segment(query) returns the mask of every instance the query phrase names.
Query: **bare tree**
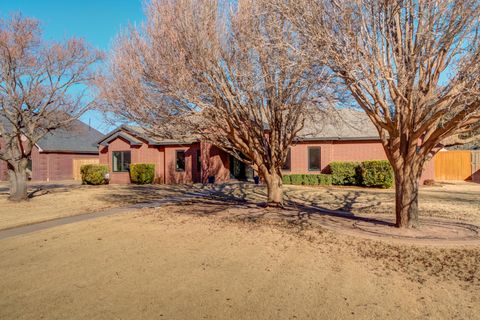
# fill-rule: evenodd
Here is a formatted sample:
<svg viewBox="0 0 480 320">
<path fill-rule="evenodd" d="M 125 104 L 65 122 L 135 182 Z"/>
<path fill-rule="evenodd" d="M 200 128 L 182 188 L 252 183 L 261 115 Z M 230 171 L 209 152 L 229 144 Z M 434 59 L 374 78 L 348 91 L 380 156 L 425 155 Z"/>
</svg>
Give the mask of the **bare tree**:
<svg viewBox="0 0 480 320">
<path fill-rule="evenodd" d="M 3 142 L 0 152 L 0 160 L 6 161 L 11 184 L 9 199 L 16 201 L 27 199 L 26 169 L 33 147 L 46 133 L 66 125 L 79 116 L 90 106 L 90 102 L 84 94 L 87 82 L 91 80 L 90 67 L 101 59 L 101 54 L 88 48 L 83 41 L 74 39 L 69 40 L 63 43 L 48 43 L 41 40 L 41 32 L 38 21 L 17 15 L 5 20 L 0 20 L 0 138 Z"/>
<path fill-rule="evenodd" d="M 286 20 L 277 12 L 268 9 L 265 1 L 239 0 L 233 6 L 231 1 L 199 0 L 153 0 L 146 7 L 147 23 L 140 28 L 133 28 L 119 36 L 106 77 L 99 82 L 100 94 L 107 103 L 107 110 L 126 119 L 143 125 L 154 134 L 164 135 L 171 131 L 170 121 L 193 119 L 193 123 L 184 123 L 182 131 L 190 132 L 194 130 L 205 139 L 253 167 L 265 181 L 268 189 L 268 203 L 280 205 L 283 201 L 281 167 L 286 159 L 288 147 L 302 128 L 306 108 L 324 97 L 327 74 L 324 69 L 313 64 L 310 57 L 298 54 L 304 45 Z"/>
<path fill-rule="evenodd" d="M 328 55 L 327 65 L 344 83 L 357 103 L 366 113 L 377 128 L 384 148 L 395 173 L 396 199 L 396 223 L 398 227 L 411 227 L 416 225 L 418 220 L 418 186 L 425 162 L 443 146 L 461 143 L 466 133 L 478 127 L 480 116 L 480 54 L 479 29 L 480 5 L 478 0 L 377 0 L 305 0 L 275 2 L 291 20 L 298 30 L 312 45 L 312 56 L 319 52 Z"/>
</svg>

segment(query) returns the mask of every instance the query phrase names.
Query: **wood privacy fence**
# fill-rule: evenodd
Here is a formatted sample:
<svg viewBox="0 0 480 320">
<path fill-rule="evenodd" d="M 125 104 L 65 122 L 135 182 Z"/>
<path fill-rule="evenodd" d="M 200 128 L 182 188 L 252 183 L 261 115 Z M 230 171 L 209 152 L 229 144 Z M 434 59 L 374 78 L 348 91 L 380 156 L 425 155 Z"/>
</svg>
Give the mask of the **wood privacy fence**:
<svg viewBox="0 0 480 320">
<path fill-rule="evenodd" d="M 435 165 L 435 180 L 472 180 L 476 182 L 480 182 L 480 151 L 462 150 L 456 150 L 454 151 L 441 151 L 434 157 Z"/>
<path fill-rule="evenodd" d="M 477 151 L 472 151 L 472 179 L 475 183 L 476 182 L 480 183 L 480 150 L 475 150 Z"/>
<path fill-rule="evenodd" d="M 81 180 L 81 174 L 80 169 L 82 165 L 91 164 L 99 164 L 99 159 L 73 159 L 73 170 L 74 180 Z"/>
</svg>

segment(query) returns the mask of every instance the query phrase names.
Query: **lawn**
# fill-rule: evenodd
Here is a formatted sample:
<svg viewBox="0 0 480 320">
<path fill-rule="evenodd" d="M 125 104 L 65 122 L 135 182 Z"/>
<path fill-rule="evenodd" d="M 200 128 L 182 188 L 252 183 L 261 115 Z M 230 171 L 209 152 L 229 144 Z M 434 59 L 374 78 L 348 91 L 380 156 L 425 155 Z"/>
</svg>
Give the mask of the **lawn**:
<svg viewBox="0 0 480 320">
<path fill-rule="evenodd" d="M 62 217 L 94 212 L 104 209 L 124 206 L 140 202 L 151 201 L 184 194 L 189 191 L 200 191 L 211 190 L 211 187 L 198 185 L 190 186 L 168 186 L 162 185 L 146 186 L 124 185 L 88 186 L 72 183 L 62 183 L 58 184 L 40 184 L 41 189 L 28 201 L 20 203 L 13 203 L 7 200 L 7 190 L 6 185 L 0 187 L 0 230 Z M 394 204 L 394 190 L 371 189 L 348 187 L 321 187 L 285 186 L 286 199 L 299 203 L 305 203 L 317 207 L 351 212 L 357 214 L 380 214 L 393 216 Z M 428 187 L 421 187 L 420 202 L 421 216 L 428 216 L 448 218 L 480 225 L 480 184 L 459 183 Z M 253 202 L 260 202 L 265 201 L 265 189 L 249 184 L 226 184 L 217 186 L 213 189 L 221 196 L 230 197 Z M 39 186 L 31 186 L 30 191 L 39 190 Z"/>
<path fill-rule="evenodd" d="M 321 186 L 316 187 L 306 186 L 297 186 L 287 185 L 285 189 L 285 198 L 295 203 L 301 203 L 311 205 L 315 207 L 349 212 L 364 215 L 389 215 L 394 218 L 394 189 L 376 189 L 372 188 Z M 420 216 L 443 218 L 472 223 L 480 225 L 480 184 L 461 182 L 454 183 L 441 183 L 434 186 L 422 186 L 420 189 L 419 202 Z M 216 188 L 220 194 L 253 201 L 264 201 L 265 188 L 257 188 L 247 184 L 242 186 L 234 185 L 221 185 Z"/>
<path fill-rule="evenodd" d="M 3 226 L 20 222 L 16 214 L 24 213 L 27 221 L 101 209 L 184 194 L 187 191 L 210 190 L 211 196 L 171 203 L 155 209 L 133 209 L 130 213 L 71 224 L 20 236 L 0 240 L 0 319 L 26 319 L 37 318 L 60 319 L 254 319 L 367 319 L 378 318 L 401 319 L 475 319 L 480 312 L 480 246 L 424 246 L 373 240 L 344 234 L 315 223 L 315 216 L 299 216 L 294 209 L 266 209 L 256 204 L 264 200 L 264 188 L 246 184 L 232 184 L 214 187 L 120 186 L 91 187 L 75 185 L 53 188 L 46 194 L 36 196 L 26 203 L 12 204 L 2 199 L 9 209 L 1 205 Z M 291 207 L 302 211 L 303 206 L 353 212 L 358 215 L 393 216 L 393 191 L 374 189 L 288 186 L 285 191 Z M 421 215 L 479 224 L 480 220 L 480 184 L 445 184 L 421 189 Z"/>
<path fill-rule="evenodd" d="M 8 201 L 7 185 L 0 186 L 0 230 L 63 217 L 93 212 L 109 208 L 120 207 L 139 202 L 150 201 L 181 194 L 185 192 L 185 188 L 180 186 L 174 187 L 170 187 L 158 185 L 152 186 L 117 185 L 95 186 L 83 186 L 77 183 L 67 182 L 61 183 L 48 183 L 37 185 L 33 185 L 28 189 L 33 193 L 33 197 L 27 201 L 19 203 L 15 203 Z"/>
<path fill-rule="evenodd" d="M 77 223 L 28 235 L 1 240 L 0 249 L 0 319 L 7 319 L 153 319 L 369 319 L 378 318 L 401 319 L 474 319 L 480 311 L 480 254 L 478 248 L 444 249 L 387 245 L 383 243 L 344 236 L 325 230 L 251 222 L 232 221 L 211 216 L 201 217 L 191 212 L 173 213 L 174 206 L 160 209 L 144 209 L 128 215 L 115 216 Z"/>
</svg>

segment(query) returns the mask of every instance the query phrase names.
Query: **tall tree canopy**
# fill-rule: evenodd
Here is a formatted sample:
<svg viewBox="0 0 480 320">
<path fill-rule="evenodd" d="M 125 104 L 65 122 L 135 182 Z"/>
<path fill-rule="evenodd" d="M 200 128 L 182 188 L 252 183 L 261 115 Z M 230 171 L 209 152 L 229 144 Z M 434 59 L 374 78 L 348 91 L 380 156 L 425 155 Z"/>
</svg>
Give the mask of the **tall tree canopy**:
<svg viewBox="0 0 480 320">
<path fill-rule="evenodd" d="M 268 185 L 268 203 L 279 204 L 283 202 L 281 168 L 287 156 L 288 147 L 302 127 L 306 108 L 325 98 L 328 75 L 323 68 L 314 64 L 308 56 L 299 54 L 305 45 L 280 13 L 267 9 L 267 1 L 241 0 L 235 2 L 210 0 L 152 0 L 146 7 L 147 22 L 140 27 L 131 29 L 119 36 L 105 77 L 99 82 L 100 94 L 106 104 L 106 109 L 130 121 L 142 124 L 153 134 L 166 135 L 172 130 L 170 123 L 181 124 L 185 132 L 195 131 L 208 141 L 228 152 L 255 169 Z M 195 119 L 193 125 L 185 119 Z"/>
<path fill-rule="evenodd" d="M 72 39 L 59 43 L 42 41 L 39 21 L 15 15 L 8 19 L 0 21 L 0 160 L 6 161 L 11 184 L 10 193 L 10 200 L 27 200 L 26 169 L 34 145 L 48 132 L 67 125 L 90 107 L 91 101 L 83 94 L 89 81 L 92 80 L 92 66 L 102 58 L 102 54 L 89 48 L 82 40 Z"/>
<path fill-rule="evenodd" d="M 298 30 L 312 45 L 308 54 L 314 56 L 317 52 L 328 57 L 325 62 L 337 77 L 341 79 L 355 100 L 370 118 L 378 130 L 383 146 L 395 172 L 396 200 L 396 222 L 399 227 L 416 226 L 418 219 L 418 184 L 425 162 L 443 146 L 461 143 L 463 138 L 480 126 L 480 46 L 479 35 L 480 2 L 476 0 L 307 0 L 286 1 L 279 0 L 274 3 L 292 22 Z"/>
</svg>

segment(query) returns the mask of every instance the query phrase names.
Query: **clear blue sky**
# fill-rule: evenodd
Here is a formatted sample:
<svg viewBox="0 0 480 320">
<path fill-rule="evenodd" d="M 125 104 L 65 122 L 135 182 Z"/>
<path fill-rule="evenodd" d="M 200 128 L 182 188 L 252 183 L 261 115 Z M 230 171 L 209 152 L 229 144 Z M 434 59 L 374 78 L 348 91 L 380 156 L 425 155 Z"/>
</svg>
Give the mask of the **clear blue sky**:
<svg viewBox="0 0 480 320">
<path fill-rule="evenodd" d="M 41 21 L 45 39 L 60 40 L 74 36 L 83 38 L 91 44 L 100 49 L 108 51 L 112 38 L 124 27 L 131 23 L 140 22 L 143 18 L 142 0 L 0 0 L 0 15 L 5 17 L 12 13 L 19 12 L 26 16 L 35 18 Z M 85 123 L 91 121 L 91 125 L 101 131 L 105 132 L 112 128 L 103 122 L 103 117 L 100 113 L 92 111 L 86 114 L 81 118 Z"/>
</svg>

